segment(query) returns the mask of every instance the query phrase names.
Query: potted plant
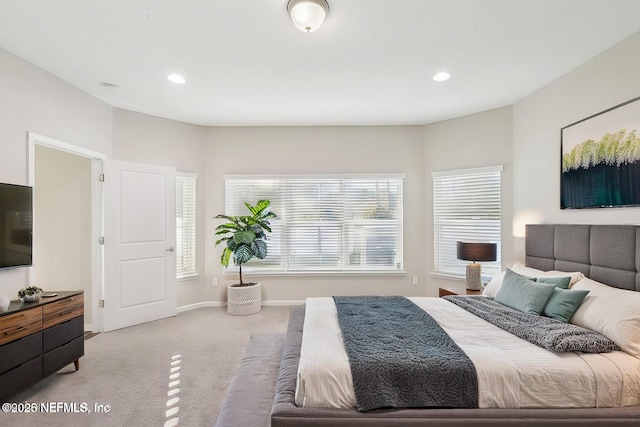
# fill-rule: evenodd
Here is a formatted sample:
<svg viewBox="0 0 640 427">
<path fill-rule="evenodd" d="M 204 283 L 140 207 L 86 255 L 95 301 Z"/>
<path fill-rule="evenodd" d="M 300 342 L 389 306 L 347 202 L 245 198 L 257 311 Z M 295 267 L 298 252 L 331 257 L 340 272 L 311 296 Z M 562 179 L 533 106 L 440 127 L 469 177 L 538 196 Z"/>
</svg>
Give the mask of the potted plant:
<svg viewBox="0 0 640 427">
<path fill-rule="evenodd" d="M 34 286 L 29 286 L 29 287 L 18 290 L 18 296 L 23 299 L 24 302 L 34 302 L 39 301 L 42 295 L 43 290 L 41 288 Z"/>
<path fill-rule="evenodd" d="M 226 246 L 223 250 L 221 257 L 221 264 L 226 268 L 233 257 L 233 263 L 239 267 L 239 283 L 227 286 L 227 310 L 229 314 L 238 315 L 253 314 L 259 312 L 261 308 L 261 283 L 244 283 L 242 275 L 242 265 L 254 258 L 264 259 L 267 255 L 267 232 L 271 232 L 269 220 L 277 216 L 269 210 L 270 200 L 259 200 L 255 206 L 244 202 L 251 215 L 241 216 L 216 215 L 216 219 L 225 219 L 229 221 L 216 227 L 216 236 L 224 236 L 216 241 L 216 246 L 224 242 Z"/>
</svg>

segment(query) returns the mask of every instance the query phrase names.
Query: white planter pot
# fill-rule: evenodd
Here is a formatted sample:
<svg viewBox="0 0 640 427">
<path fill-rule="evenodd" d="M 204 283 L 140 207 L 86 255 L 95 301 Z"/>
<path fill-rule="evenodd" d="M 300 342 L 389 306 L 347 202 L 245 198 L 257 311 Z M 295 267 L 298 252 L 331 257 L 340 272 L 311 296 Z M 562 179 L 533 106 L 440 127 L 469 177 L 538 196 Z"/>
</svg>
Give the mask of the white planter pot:
<svg viewBox="0 0 640 427">
<path fill-rule="evenodd" d="M 232 315 L 248 315 L 258 313 L 261 309 L 261 283 L 257 283 L 247 286 L 233 286 L 229 285 L 227 288 L 227 312 Z"/>
</svg>

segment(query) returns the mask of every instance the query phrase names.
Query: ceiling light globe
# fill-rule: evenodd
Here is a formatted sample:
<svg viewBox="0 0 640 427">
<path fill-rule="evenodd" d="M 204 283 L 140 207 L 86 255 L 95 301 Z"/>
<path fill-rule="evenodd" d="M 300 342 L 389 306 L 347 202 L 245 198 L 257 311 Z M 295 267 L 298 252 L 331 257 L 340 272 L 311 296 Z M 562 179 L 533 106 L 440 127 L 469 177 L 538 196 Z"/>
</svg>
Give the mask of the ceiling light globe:
<svg viewBox="0 0 640 427">
<path fill-rule="evenodd" d="M 322 25 L 329 11 L 329 6 L 326 0 L 290 0 L 287 6 L 287 9 L 295 26 L 300 30 L 304 32 L 314 32 Z"/>
<path fill-rule="evenodd" d="M 440 82 L 448 80 L 450 78 L 450 74 L 446 72 L 440 72 L 433 76 L 433 80 L 437 82 Z"/>
<path fill-rule="evenodd" d="M 182 76 L 178 74 L 172 74 L 166 77 L 171 82 L 177 84 L 182 84 L 186 83 L 186 79 Z"/>
</svg>

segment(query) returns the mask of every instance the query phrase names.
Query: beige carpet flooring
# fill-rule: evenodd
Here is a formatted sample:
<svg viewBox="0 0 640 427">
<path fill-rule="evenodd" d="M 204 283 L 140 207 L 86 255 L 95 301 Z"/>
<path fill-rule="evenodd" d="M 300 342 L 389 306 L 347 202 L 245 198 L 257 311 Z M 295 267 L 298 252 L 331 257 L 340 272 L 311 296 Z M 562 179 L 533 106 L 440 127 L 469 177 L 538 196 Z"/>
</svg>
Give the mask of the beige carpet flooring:
<svg viewBox="0 0 640 427">
<path fill-rule="evenodd" d="M 252 333 L 285 333 L 290 307 L 264 307 L 260 313 L 248 316 L 230 316 L 221 308 L 203 308 L 183 313 L 171 318 L 97 335 L 85 341 L 85 356 L 80 359 L 80 370 L 75 372 L 72 364 L 12 398 L 9 402 L 37 404 L 36 413 L 0 413 L 0 425 L 7 426 L 213 426 L 228 387 Z M 42 405 L 55 411 L 43 412 Z M 94 410 L 104 408 L 102 412 Z"/>
</svg>

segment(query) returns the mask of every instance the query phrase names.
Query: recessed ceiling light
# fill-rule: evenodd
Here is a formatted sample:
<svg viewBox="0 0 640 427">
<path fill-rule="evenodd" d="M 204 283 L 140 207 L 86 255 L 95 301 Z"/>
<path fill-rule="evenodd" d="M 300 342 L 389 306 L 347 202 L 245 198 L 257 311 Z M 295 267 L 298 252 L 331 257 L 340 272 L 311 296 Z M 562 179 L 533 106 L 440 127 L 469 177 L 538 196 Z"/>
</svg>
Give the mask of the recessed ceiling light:
<svg viewBox="0 0 640 427">
<path fill-rule="evenodd" d="M 446 72 L 440 72 L 433 76 L 433 80 L 439 82 L 445 81 L 449 79 L 450 78 L 450 74 Z"/>
<path fill-rule="evenodd" d="M 176 74 L 172 74 L 167 77 L 167 79 L 171 82 L 177 84 L 183 84 L 187 81 L 186 80 L 182 75 Z"/>
</svg>

